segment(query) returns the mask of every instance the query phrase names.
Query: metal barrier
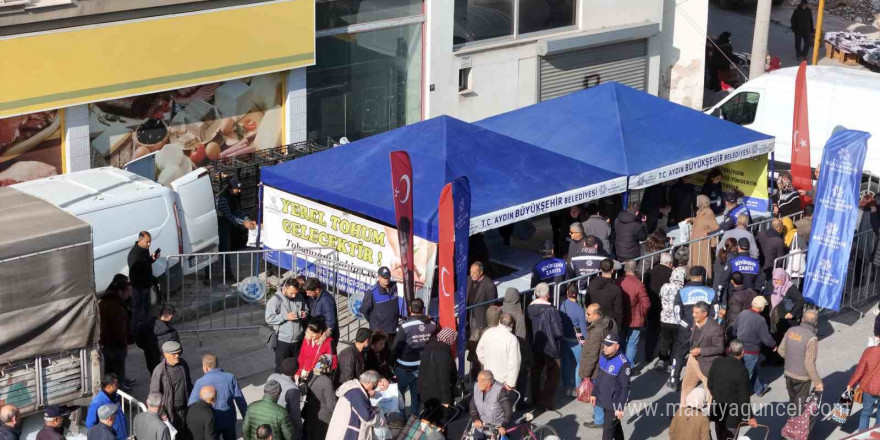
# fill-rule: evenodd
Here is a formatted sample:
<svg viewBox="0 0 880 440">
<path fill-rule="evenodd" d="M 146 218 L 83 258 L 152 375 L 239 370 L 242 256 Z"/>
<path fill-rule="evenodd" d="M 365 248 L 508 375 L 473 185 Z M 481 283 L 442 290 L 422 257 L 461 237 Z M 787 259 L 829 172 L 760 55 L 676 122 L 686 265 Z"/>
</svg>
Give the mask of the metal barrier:
<svg viewBox="0 0 880 440">
<path fill-rule="evenodd" d="M 117 393 L 120 397 L 120 406 L 125 417 L 129 433 L 128 434 L 128 439 L 134 439 L 133 426 L 134 426 L 133 421 L 137 414 L 148 411 L 147 406 L 122 390 L 117 390 Z M 172 436 L 172 440 L 173 440 L 174 436 Z"/>
<path fill-rule="evenodd" d="M 250 250 L 244 251 L 169 255 L 165 303 L 175 306 L 177 327 L 180 333 L 255 329 L 265 325 L 265 303 L 275 292 L 280 281 L 290 276 L 314 277 L 319 279 L 337 303 L 337 317 L 341 341 L 350 341 L 363 322 L 351 313 L 353 294 L 365 291 L 375 283 L 375 272 L 339 261 L 337 251 L 332 248 L 293 248 L 280 250 Z M 183 275 L 183 264 L 193 267 L 198 263 L 205 266 L 189 275 Z M 179 285 L 178 289 L 172 291 L 172 285 Z M 212 260 L 214 264 L 203 264 Z"/>
</svg>

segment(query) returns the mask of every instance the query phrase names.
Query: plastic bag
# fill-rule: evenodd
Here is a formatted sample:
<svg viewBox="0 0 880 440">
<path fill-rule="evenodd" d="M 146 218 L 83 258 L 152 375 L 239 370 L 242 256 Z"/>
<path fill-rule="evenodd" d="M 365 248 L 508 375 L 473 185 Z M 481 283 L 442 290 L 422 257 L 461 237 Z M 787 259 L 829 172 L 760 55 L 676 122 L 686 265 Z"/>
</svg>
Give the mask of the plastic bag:
<svg viewBox="0 0 880 440">
<path fill-rule="evenodd" d="M 391 431 L 387 424 L 386 419 L 385 421 L 384 413 L 380 410 L 377 415 L 377 420 L 375 424 L 372 428 L 373 430 L 373 436 L 375 440 L 390 440 L 392 436 L 391 435 Z"/>
</svg>

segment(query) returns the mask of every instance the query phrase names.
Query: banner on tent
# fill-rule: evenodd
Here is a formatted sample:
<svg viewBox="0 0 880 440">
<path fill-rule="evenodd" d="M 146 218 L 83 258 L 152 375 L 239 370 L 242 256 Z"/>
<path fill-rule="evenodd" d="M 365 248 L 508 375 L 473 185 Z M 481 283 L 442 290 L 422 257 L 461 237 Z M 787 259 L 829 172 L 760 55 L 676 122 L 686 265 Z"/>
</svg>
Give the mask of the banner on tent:
<svg viewBox="0 0 880 440">
<path fill-rule="evenodd" d="M 382 266 L 390 267 L 394 279 L 403 280 L 401 259 L 397 231 L 391 227 L 270 187 L 265 187 L 264 192 L 262 241 L 267 248 L 284 249 L 319 246 L 334 248 L 338 253 L 340 261 L 356 266 L 375 271 Z M 414 241 L 414 279 L 417 296 L 421 297 L 424 292 L 430 295 L 433 278 L 433 265 L 437 247 L 435 243 L 416 237 Z M 370 287 L 356 286 L 354 290 Z M 339 284 L 347 284 L 343 279 Z"/>
<path fill-rule="evenodd" d="M 646 172 L 630 178 L 629 189 L 642 189 L 660 183 L 711 169 L 733 162 L 769 153 L 774 150 L 775 140 L 771 138 L 742 145 L 717 152 L 694 158 Z"/>
<path fill-rule="evenodd" d="M 581 205 L 593 200 L 616 194 L 626 192 L 626 177 L 619 177 L 608 181 L 575 189 L 562 193 L 470 218 L 470 235 L 484 231 L 515 223 L 522 220 L 576 205 Z"/>
<path fill-rule="evenodd" d="M 821 307 L 835 310 L 839 308 L 846 277 L 856 220 L 862 170 L 867 148 L 868 133 L 851 130 L 843 130 L 833 134 L 825 146 L 821 164 L 821 175 L 817 186 L 815 211 L 805 274 L 804 296 L 811 303 Z"/>
<path fill-rule="evenodd" d="M 743 200 L 747 208 L 752 212 L 769 210 L 769 198 L 767 185 L 768 165 L 768 159 L 766 155 L 761 155 L 725 164 L 718 167 L 722 172 L 722 185 L 725 190 L 733 188 L 741 191 L 744 195 Z M 698 181 L 702 182 L 709 170 L 698 173 L 701 177 Z"/>
</svg>

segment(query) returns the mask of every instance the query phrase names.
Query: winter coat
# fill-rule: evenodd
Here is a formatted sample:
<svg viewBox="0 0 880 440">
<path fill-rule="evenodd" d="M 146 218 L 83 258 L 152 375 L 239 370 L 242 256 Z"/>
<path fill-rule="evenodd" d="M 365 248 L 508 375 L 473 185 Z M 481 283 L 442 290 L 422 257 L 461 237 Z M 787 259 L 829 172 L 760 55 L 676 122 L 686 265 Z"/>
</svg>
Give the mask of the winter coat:
<svg viewBox="0 0 880 440">
<path fill-rule="evenodd" d="M 779 191 L 771 197 L 771 203 L 777 205 L 779 209 L 777 217 L 781 218 L 786 217 L 790 217 L 798 212 L 802 211 L 800 197 L 799 193 L 795 190 L 784 192 Z"/>
<path fill-rule="evenodd" d="M 338 340 L 339 336 L 339 332 L 337 314 L 337 304 L 332 294 L 326 291 L 322 291 L 317 299 L 310 299 L 310 319 L 318 319 L 322 320 L 328 329 L 331 329 L 331 336 L 334 340 Z"/>
<path fill-rule="evenodd" d="M 750 418 L 750 399 L 752 388 L 750 384 L 748 371 L 742 360 L 729 356 L 715 360 L 707 376 L 707 387 L 713 398 L 712 405 L 712 414 L 717 423 L 721 423 L 728 428 L 734 428 L 740 423 L 746 421 Z"/>
<path fill-rule="evenodd" d="M 226 372 L 219 368 L 214 368 L 206 373 L 195 382 L 193 389 L 189 396 L 188 405 L 192 405 L 199 401 L 199 392 L 203 386 L 213 386 L 216 391 L 216 400 L 213 406 L 215 413 L 215 419 L 218 429 L 234 427 L 237 421 L 235 406 L 236 404 L 243 417 L 247 411 L 247 403 L 237 382 L 233 374 Z"/>
<path fill-rule="evenodd" d="M 152 372 L 150 387 L 150 392 L 157 392 L 162 394 L 162 410 L 168 417 L 169 422 L 176 426 L 184 421 L 173 420 L 176 416 L 175 409 L 182 408 L 176 404 L 176 397 L 183 394 L 183 407 L 186 407 L 187 400 L 193 388 L 193 383 L 190 376 L 189 366 L 183 358 L 180 358 L 178 364 L 174 366 L 169 366 L 166 360 L 162 360 Z M 183 389 L 175 389 L 172 379 L 169 373 L 169 369 L 180 369 L 183 375 Z"/>
<path fill-rule="evenodd" d="M 125 350 L 130 342 L 129 336 L 131 331 L 130 328 L 128 312 L 122 300 L 116 292 L 108 292 L 98 303 L 100 319 L 100 343 L 104 348 L 120 350 Z"/>
<path fill-rule="evenodd" d="M 467 306 L 481 303 L 498 298 L 497 288 L 492 279 L 484 275 L 480 281 L 476 282 L 470 277 L 467 278 Z M 472 309 L 468 311 L 469 318 L 470 333 L 474 333 L 487 327 L 486 317 L 485 316 L 489 305 L 483 305 Z"/>
<path fill-rule="evenodd" d="M 126 440 L 128 435 L 127 419 L 123 413 L 120 396 L 117 393 L 110 397 L 105 391 L 101 390 L 94 397 L 89 405 L 85 423 L 86 428 L 91 428 L 96 425 L 100 424 L 97 412 L 100 407 L 107 404 L 116 404 L 118 407 L 114 421 L 113 426 L 118 440 Z"/>
<path fill-rule="evenodd" d="M 299 318 L 301 312 L 310 313 L 310 308 L 306 297 L 301 291 L 292 299 L 279 293 L 277 293 L 267 301 L 264 317 L 267 324 L 273 326 L 278 333 L 278 340 L 289 344 L 302 342 L 306 326 L 306 320 L 298 319 L 290 321 L 287 318 L 288 313 L 292 313 Z"/>
<path fill-rule="evenodd" d="M 62 432 L 63 431 L 63 427 L 54 428 L 49 426 L 45 426 L 36 434 L 36 440 L 66 440 Z M 149 440 L 157 440 L 155 437 Z M 2 438 L 1 434 L 0 438 Z"/>
<path fill-rule="evenodd" d="M 527 335 L 527 325 L 520 300 L 520 293 L 514 289 L 506 291 L 503 304 L 502 305 L 502 313 L 506 313 L 512 315 L 515 321 L 514 333 L 518 338 L 525 339 Z"/>
<path fill-rule="evenodd" d="M 647 238 L 647 230 L 645 225 L 637 215 L 627 211 L 622 211 L 617 217 L 614 223 L 615 245 L 615 253 L 619 261 L 638 258 L 641 254 L 641 249 L 640 242 Z"/>
<path fill-rule="evenodd" d="M 338 363 L 339 367 L 338 372 L 338 383 L 343 383 L 359 377 L 359 375 L 365 371 L 365 357 L 363 352 L 358 351 L 354 343 L 340 352 L 338 356 Z"/>
<path fill-rule="evenodd" d="M 177 331 L 170 323 L 157 319 L 154 326 L 153 331 L 157 341 L 158 346 L 161 351 L 162 345 L 166 342 L 170 341 L 181 342 Z"/>
<path fill-rule="evenodd" d="M 743 344 L 744 350 L 750 354 L 755 354 L 760 352 L 762 345 L 772 349 L 776 347 L 776 342 L 770 334 L 767 323 L 764 317 L 760 314 L 751 309 L 740 312 L 737 316 L 732 329 L 732 336 L 740 340 Z"/>
<path fill-rule="evenodd" d="M 596 399 L 595 405 L 608 411 L 612 412 L 618 409 L 623 409 L 629 399 L 631 366 L 625 355 L 618 350 L 616 354 L 610 358 L 604 355 L 600 355 L 596 376 L 593 380 L 594 385 L 593 394 Z"/>
<path fill-rule="evenodd" d="M 696 242 L 689 245 L 689 266 L 693 267 L 698 265 L 706 268 L 708 280 L 712 278 L 712 248 L 718 243 L 716 238 Z M 690 239 L 694 240 L 706 237 L 719 229 L 719 225 L 716 220 L 715 215 L 709 207 L 705 207 L 698 210 L 693 222 Z"/>
<path fill-rule="evenodd" d="M 592 215 L 587 220 L 582 223 L 584 230 L 584 236 L 594 236 L 599 240 L 600 248 L 606 252 L 612 251 L 612 227 L 605 218 L 599 215 Z M 569 255 L 571 258 L 573 255 Z"/>
<path fill-rule="evenodd" d="M 624 316 L 624 304 L 620 287 L 610 278 L 606 278 L 599 276 L 591 281 L 588 291 L 586 304 L 591 304 L 595 303 L 600 305 L 600 306 L 607 316 L 611 317 L 619 327 L 623 324 Z"/>
<path fill-rule="evenodd" d="M 290 418 L 287 410 L 276 402 L 272 397 L 264 395 L 262 399 L 251 404 L 247 413 L 243 420 L 242 431 L 243 440 L 256 440 L 256 430 L 260 425 L 267 424 L 271 427 L 274 440 L 294 440 L 295 435 L 294 426 Z"/>
<path fill-rule="evenodd" d="M 502 325 L 497 325 L 486 330 L 481 337 L 476 350 L 477 356 L 484 369 L 492 372 L 496 380 L 505 384 L 512 388 L 516 387 L 521 362 L 519 346 L 519 341 L 509 328 Z"/>
<path fill-rule="evenodd" d="M 688 407 L 679 407 L 676 413 L 673 417 L 669 430 L 669 438 L 679 440 L 711 440 L 710 427 L 710 422 L 708 417 L 699 409 Z"/>
<path fill-rule="evenodd" d="M 149 249 L 142 248 L 135 242 L 128 255 L 127 260 L 129 271 L 129 277 L 132 287 L 138 289 L 150 289 L 155 283 L 155 279 L 153 275 L 152 268 L 153 261 Z"/>
<path fill-rule="evenodd" d="M 669 201 L 670 207 L 669 220 L 674 224 L 682 221 L 692 216 L 695 209 L 696 195 L 696 188 L 692 184 L 681 181 L 678 181 L 669 188 Z"/>
<path fill-rule="evenodd" d="M 99 423 L 88 429 L 87 436 L 87 440 L 113 440 L 118 438 L 118 433 L 112 428 L 105 425 L 101 423 Z"/>
<path fill-rule="evenodd" d="M 452 405 L 454 401 L 454 387 L 458 378 L 456 366 L 450 347 L 434 338 L 432 338 L 421 353 L 421 361 L 419 369 L 418 382 L 420 399 L 426 407 L 442 404 Z"/>
<path fill-rule="evenodd" d="M 214 411 L 210 404 L 201 400 L 189 407 L 186 417 L 186 428 L 189 434 L 189 439 L 194 440 L 219 440 L 219 432 L 215 428 L 215 418 Z"/>
<path fill-rule="evenodd" d="M 761 270 L 765 272 L 772 270 L 776 259 L 787 254 L 786 247 L 782 236 L 775 229 L 768 229 L 758 233 L 756 239 L 760 248 L 762 265 Z"/>
<path fill-rule="evenodd" d="M 330 425 L 325 440 L 371 440 L 373 436 L 372 426 L 376 424 L 378 420 L 376 412 L 372 409 L 368 395 L 357 379 L 342 384 L 336 392 L 337 402 L 332 415 Z"/>
<path fill-rule="evenodd" d="M 737 315 L 751 307 L 752 300 L 757 296 L 757 292 L 744 286 L 739 286 L 732 289 L 728 299 L 726 317 L 728 323 L 732 326 L 736 321 Z"/>
<path fill-rule="evenodd" d="M 758 259 L 760 251 L 755 240 L 755 238 L 751 232 L 746 229 L 737 227 L 725 232 L 718 243 L 725 243 L 728 238 L 734 238 L 737 242 L 741 238 L 746 238 L 750 244 L 749 255 L 753 258 Z M 718 246 L 716 250 L 716 257 L 720 250 L 723 246 Z M 734 255 L 729 255 L 728 262 L 733 256 Z"/>
<path fill-rule="evenodd" d="M 645 285 L 636 276 L 628 274 L 624 277 L 619 279 L 619 286 L 624 294 L 622 297 L 624 303 L 623 308 L 624 315 L 623 320 L 623 328 L 640 328 L 646 326 L 646 317 L 651 304 L 646 291 Z"/>
<path fill-rule="evenodd" d="M 305 373 L 300 376 L 304 376 L 311 373 L 318 359 L 323 355 L 327 354 L 332 356 L 332 367 L 335 371 L 338 365 L 338 360 L 336 355 L 332 353 L 332 338 L 328 337 L 325 332 L 317 341 L 304 340 L 302 344 L 298 358 L 298 367 L 300 371 Z"/>
<path fill-rule="evenodd" d="M 531 343 L 532 351 L 536 353 L 540 352 L 551 358 L 559 359 L 561 356 L 560 346 L 559 342 L 562 336 L 562 326 L 561 319 L 558 312 L 554 306 L 545 300 L 540 299 L 536 299 L 529 305 L 527 310 L 531 326 Z"/>
<path fill-rule="evenodd" d="M 814 30 L 812 11 L 808 8 L 804 8 L 796 7 L 794 10 L 790 19 L 790 23 L 793 33 L 803 35 L 810 35 Z"/>
<path fill-rule="evenodd" d="M 313 375 L 309 380 L 308 385 L 306 401 L 302 409 L 305 422 L 306 440 L 324 440 L 330 423 L 333 411 L 337 401 L 332 380 L 328 375 Z"/>
<path fill-rule="evenodd" d="M 367 320 L 371 330 L 380 330 L 390 335 L 396 332 L 400 319 L 405 316 L 405 313 L 401 313 L 403 298 L 398 295 L 397 283 L 391 282 L 386 289 L 381 287 L 377 282 L 373 287 L 371 291 L 364 295 L 363 301 L 361 305 L 360 312 Z"/>
<path fill-rule="evenodd" d="M 132 430 L 134 435 L 137 440 L 171 440 L 170 431 L 165 423 L 161 419 L 157 413 L 147 411 L 138 413 L 134 418 Z"/>
<path fill-rule="evenodd" d="M 585 343 L 582 349 L 578 376 L 584 378 L 588 377 L 595 378 L 597 374 L 598 370 L 599 357 L 602 356 L 602 342 L 608 334 L 619 334 L 619 329 L 614 320 L 607 316 L 604 316 L 591 323 L 590 323 Z"/>
<path fill-rule="evenodd" d="M 880 347 L 876 346 L 865 349 L 860 358 L 855 371 L 849 380 L 848 385 L 854 387 L 858 384 L 864 392 L 875 396 L 880 395 L 880 371 L 875 371 L 880 369 Z"/>
</svg>

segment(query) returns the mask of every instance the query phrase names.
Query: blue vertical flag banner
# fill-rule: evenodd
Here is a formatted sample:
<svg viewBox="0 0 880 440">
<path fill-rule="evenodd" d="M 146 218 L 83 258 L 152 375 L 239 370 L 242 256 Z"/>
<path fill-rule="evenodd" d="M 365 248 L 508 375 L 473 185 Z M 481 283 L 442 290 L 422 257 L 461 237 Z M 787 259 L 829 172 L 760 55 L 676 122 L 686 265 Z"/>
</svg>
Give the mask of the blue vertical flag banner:
<svg viewBox="0 0 880 440">
<path fill-rule="evenodd" d="M 833 134 L 825 145 L 821 165 L 821 172 L 817 186 L 814 214 L 805 274 L 804 297 L 809 303 L 828 309 L 839 310 L 843 291 L 857 218 L 860 186 L 869 133 L 852 130 L 842 130 Z"/>
<path fill-rule="evenodd" d="M 452 192 L 454 207 L 454 230 L 455 242 L 454 261 L 456 288 L 455 295 L 455 311 L 458 318 L 458 331 L 457 350 L 459 375 L 464 376 L 465 346 L 467 338 L 466 332 L 467 318 L 466 308 L 467 300 L 467 279 L 469 274 L 468 265 L 470 227 L 471 195 L 468 178 L 463 176 L 456 178 L 453 182 Z"/>
</svg>

